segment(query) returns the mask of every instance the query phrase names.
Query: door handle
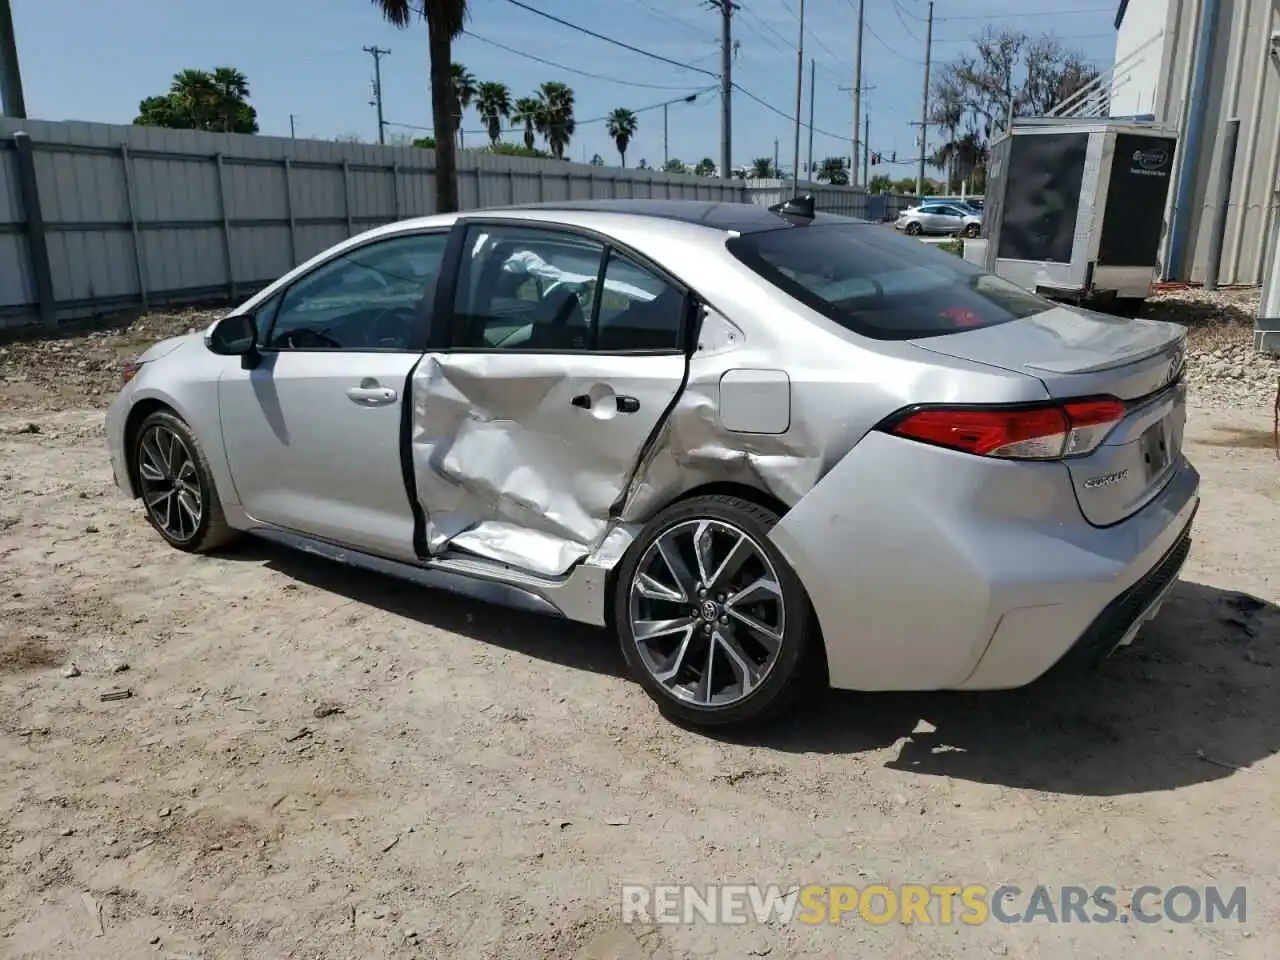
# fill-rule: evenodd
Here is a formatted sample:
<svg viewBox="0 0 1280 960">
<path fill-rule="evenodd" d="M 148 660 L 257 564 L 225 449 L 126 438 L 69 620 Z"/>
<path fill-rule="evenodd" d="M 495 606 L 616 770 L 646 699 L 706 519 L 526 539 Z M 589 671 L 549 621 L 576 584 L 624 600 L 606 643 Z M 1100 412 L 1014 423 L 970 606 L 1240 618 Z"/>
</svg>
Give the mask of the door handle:
<svg viewBox="0 0 1280 960">
<path fill-rule="evenodd" d="M 573 396 L 570 402 L 573 406 L 584 409 L 590 409 L 592 405 L 592 401 L 589 395 L 585 394 Z"/>
<path fill-rule="evenodd" d="M 398 396 L 397 390 L 386 387 L 367 387 L 362 386 L 351 388 L 346 391 L 348 398 L 361 406 L 381 406 L 395 402 Z"/>
<path fill-rule="evenodd" d="M 640 408 L 640 403 L 637 397 L 620 395 L 616 397 L 616 407 L 618 412 L 628 414 L 638 412 Z"/>
</svg>

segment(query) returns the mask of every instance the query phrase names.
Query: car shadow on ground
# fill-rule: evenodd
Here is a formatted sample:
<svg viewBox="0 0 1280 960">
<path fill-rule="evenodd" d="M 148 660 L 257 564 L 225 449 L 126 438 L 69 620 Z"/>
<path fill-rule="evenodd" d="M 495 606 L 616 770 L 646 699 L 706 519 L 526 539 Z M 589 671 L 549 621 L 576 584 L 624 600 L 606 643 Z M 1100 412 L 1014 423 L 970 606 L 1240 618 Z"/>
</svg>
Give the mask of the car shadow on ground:
<svg viewBox="0 0 1280 960">
<path fill-rule="evenodd" d="M 1016 691 L 976 693 L 863 694 L 832 691 L 784 719 L 739 732 L 703 732 L 728 742 L 793 753 L 846 754 L 898 748 L 887 766 L 900 771 L 1069 794 L 1106 796 L 1162 790 L 1219 779 L 1280 752 L 1280 608 L 1248 595 L 1183 581 L 1133 646 L 1120 650 L 1096 671 L 1053 677 Z M 548 662 L 623 678 L 627 669 L 612 635 L 593 627 L 512 610 L 421 587 L 262 542 L 252 542 L 224 556 L 263 564 L 293 579 L 399 616 Z"/>
<path fill-rule="evenodd" d="M 442 590 L 428 588 L 280 546 L 266 541 L 251 539 L 220 555 L 224 559 L 259 563 L 292 579 L 427 626 L 448 631 L 538 659 L 572 668 L 623 678 L 627 676 L 626 664 L 613 637 L 600 629 L 551 616 L 545 616 L 486 603 Z"/>
<path fill-rule="evenodd" d="M 739 740 L 786 751 L 840 753 L 897 746 L 897 756 L 887 764 L 892 769 L 1051 792 L 1102 796 L 1158 791 L 1222 778 L 1280 752 L 1280 608 L 1248 595 L 1183 581 L 1132 646 L 1119 650 L 1097 670 L 1053 676 L 1020 690 L 982 693 L 855 694 L 832 691 L 820 706 L 800 713 L 781 726 Z"/>
</svg>

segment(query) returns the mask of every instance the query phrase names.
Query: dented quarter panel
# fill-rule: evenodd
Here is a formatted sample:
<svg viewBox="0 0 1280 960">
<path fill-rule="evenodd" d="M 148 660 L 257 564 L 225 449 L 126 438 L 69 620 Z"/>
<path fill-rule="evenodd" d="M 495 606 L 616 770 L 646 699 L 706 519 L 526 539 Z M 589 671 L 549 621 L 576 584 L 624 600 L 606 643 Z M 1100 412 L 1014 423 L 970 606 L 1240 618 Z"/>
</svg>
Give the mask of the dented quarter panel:
<svg viewBox="0 0 1280 960">
<path fill-rule="evenodd" d="M 533 209 L 503 211 L 502 218 L 597 231 L 661 266 L 695 293 L 705 307 L 685 386 L 680 389 L 684 358 L 625 355 L 443 352 L 427 355 L 415 373 L 412 452 L 417 492 L 427 518 L 427 547 L 436 556 L 454 548 L 542 575 L 563 575 L 579 562 L 607 570 L 619 561 L 642 524 L 668 504 L 700 489 L 729 484 L 774 498 L 787 508 L 797 504 L 876 422 L 907 403 L 949 400 L 961 380 L 971 401 L 1008 402 L 1044 399 L 1043 387 L 1030 377 L 961 359 L 942 357 L 905 342 L 867 343 L 765 282 L 725 249 L 728 232 L 650 217 Z M 782 433 L 727 430 L 720 414 L 720 381 L 726 372 L 784 371 L 790 383 L 790 416 Z M 644 419 L 571 417 L 570 397 L 587 391 L 633 393 L 643 388 L 675 402 L 668 417 L 655 405 L 644 406 Z M 653 435 L 638 439 L 641 425 Z"/>
</svg>

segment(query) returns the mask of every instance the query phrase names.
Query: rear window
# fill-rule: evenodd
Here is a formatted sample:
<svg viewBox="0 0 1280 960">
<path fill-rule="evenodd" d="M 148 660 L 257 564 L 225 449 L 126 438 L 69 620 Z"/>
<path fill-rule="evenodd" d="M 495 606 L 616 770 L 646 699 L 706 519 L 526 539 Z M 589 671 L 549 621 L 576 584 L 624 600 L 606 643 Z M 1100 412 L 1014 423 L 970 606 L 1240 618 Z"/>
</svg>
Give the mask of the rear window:
<svg viewBox="0 0 1280 960">
<path fill-rule="evenodd" d="M 795 227 L 743 235 L 727 241 L 729 252 L 768 281 L 851 332 L 877 339 L 913 339 L 993 326 L 1044 312 L 1054 305 L 951 254 L 874 224 L 844 223 Z"/>
</svg>

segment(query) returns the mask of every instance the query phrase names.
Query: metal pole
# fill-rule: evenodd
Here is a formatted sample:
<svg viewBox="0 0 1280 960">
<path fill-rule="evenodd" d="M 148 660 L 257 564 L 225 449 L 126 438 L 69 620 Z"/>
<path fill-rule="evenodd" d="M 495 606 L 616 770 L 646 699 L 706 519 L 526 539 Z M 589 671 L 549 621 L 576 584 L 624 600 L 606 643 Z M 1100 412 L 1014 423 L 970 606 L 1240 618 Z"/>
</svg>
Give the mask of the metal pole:
<svg viewBox="0 0 1280 960">
<path fill-rule="evenodd" d="M 1217 289 L 1229 208 L 1231 188 L 1236 156 L 1240 125 L 1238 117 L 1227 120 L 1222 156 L 1218 171 L 1216 199 L 1204 284 L 1206 290 L 1212 291 Z"/>
<path fill-rule="evenodd" d="M 864 12 L 865 0 L 859 0 L 858 9 L 858 17 L 854 56 L 853 105 L 853 162 L 851 176 L 853 186 L 858 186 L 859 132 L 861 113 L 862 61 L 862 52 L 864 28 Z M 864 174 L 863 185 L 867 183 Z"/>
<path fill-rule="evenodd" d="M 734 6 L 732 0 L 719 0 L 722 16 L 721 89 L 721 178 L 727 179 L 732 176 L 731 158 L 731 94 L 732 90 L 731 69 L 732 58 L 731 19 Z"/>
<path fill-rule="evenodd" d="M 668 103 L 663 103 L 663 137 L 664 159 L 664 171 L 669 160 L 668 137 Z"/>
<path fill-rule="evenodd" d="M 930 0 L 928 11 L 926 43 L 926 57 L 924 65 L 924 78 L 922 100 L 922 111 L 920 125 L 920 145 L 916 189 L 916 196 L 922 198 L 925 174 L 927 132 L 929 97 L 929 80 L 931 57 L 934 2 Z"/>
<path fill-rule="evenodd" d="M 863 157 L 863 185 L 869 187 L 870 182 L 869 169 L 869 158 L 870 154 L 869 145 L 869 112 L 864 118 Z"/>
<path fill-rule="evenodd" d="M 813 180 L 813 141 L 814 133 L 813 129 L 814 119 L 816 85 L 815 86 L 816 61 L 811 58 L 811 66 L 809 96 L 810 101 L 808 149 L 807 162 L 807 179 L 811 184 Z"/>
<path fill-rule="evenodd" d="M 22 119 L 27 118 L 10 0 L 0 0 L 0 115 Z"/>
<path fill-rule="evenodd" d="M 290 128 L 290 139 L 296 139 L 295 124 L 295 115 L 291 113 L 289 116 Z"/>
<path fill-rule="evenodd" d="M 797 57 L 793 164 L 793 190 L 798 196 L 799 186 L 800 140 L 802 97 L 803 91 L 803 59 L 805 20 L 805 0 L 799 0 L 799 25 Z"/>
<path fill-rule="evenodd" d="M 1257 318 L 1255 322 L 1255 350 L 1280 355 L 1280 189 L 1273 194 L 1273 209 L 1277 212 L 1274 217 L 1266 268 L 1262 277 L 1262 289 Z"/>
<path fill-rule="evenodd" d="M 380 60 L 383 55 L 389 55 L 391 51 L 387 49 L 382 49 L 375 46 L 366 46 L 361 48 L 373 57 L 375 69 L 374 90 L 374 100 L 377 113 L 378 133 L 378 141 L 380 145 L 385 145 L 385 123 L 383 117 L 383 106 L 380 76 Z"/>
</svg>

